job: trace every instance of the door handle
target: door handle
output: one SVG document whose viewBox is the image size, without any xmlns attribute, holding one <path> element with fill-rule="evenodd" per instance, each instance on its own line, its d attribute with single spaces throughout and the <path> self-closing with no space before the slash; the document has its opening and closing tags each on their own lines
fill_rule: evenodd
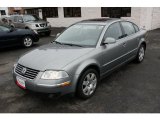
<svg viewBox="0 0 160 120">
<path fill-rule="evenodd" d="M 124 47 L 126 47 L 126 43 L 124 41 L 123 46 Z"/>
</svg>

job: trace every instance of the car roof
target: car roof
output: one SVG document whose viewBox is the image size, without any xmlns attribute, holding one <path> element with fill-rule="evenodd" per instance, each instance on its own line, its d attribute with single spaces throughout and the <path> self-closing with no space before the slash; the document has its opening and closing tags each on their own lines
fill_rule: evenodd
<svg viewBox="0 0 160 120">
<path fill-rule="evenodd" d="M 118 18 L 94 18 L 96 19 L 91 19 L 83 20 L 79 22 L 76 23 L 81 24 L 92 24 L 103 25 L 107 25 L 105 24 L 118 21 L 122 21 L 122 19 Z"/>
</svg>

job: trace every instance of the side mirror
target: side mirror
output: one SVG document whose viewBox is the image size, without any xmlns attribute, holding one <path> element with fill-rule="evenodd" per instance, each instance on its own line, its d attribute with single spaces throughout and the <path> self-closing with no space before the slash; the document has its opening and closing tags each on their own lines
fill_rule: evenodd
<svg viewBox="0 0 160 120">
<path fill-rule="evenodd" d="M 57 33 L 56 37 L 58 37 L 60 34 L 61 33 Z"/>
<path fill-rule="evenodd" d="M 111 44 L 116 43 L 116 39 L 109 37 L 108 37 L 104 40 L 103 44 Z"/>
</svg>

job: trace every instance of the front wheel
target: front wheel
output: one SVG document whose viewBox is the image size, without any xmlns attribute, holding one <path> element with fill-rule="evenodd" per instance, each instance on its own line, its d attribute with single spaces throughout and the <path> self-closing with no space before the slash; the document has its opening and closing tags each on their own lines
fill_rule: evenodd
<svg viewBox="0 0 160 120">
<path fill-rule="evenodd" d="M 136 62 L 139 63 L 140 63 L 144 60 L 145 52 L 145 46 L 143 44 L 139 47 L 138 52 L 136 58 Z"/>
<path fill-rule="evenodd" d="M 91 97 L 95 93 L 98 83 L 99 79 L 99 75 L 97 71 L 93 69 L 89 69 L 85 71 L 80 78 L 78 84 L 77 89 L 77 93 L 78 97 L 82 98 L 83 99 L 87 99 Z"/>
<path fill-rule="evenodd" d="M 27 48 L 32 46 L 33 44 L 33 42 L 32 37 L 28 36 L 26 36 L 24 37 L 22 42 L 23 46 Z"/>
</svg>

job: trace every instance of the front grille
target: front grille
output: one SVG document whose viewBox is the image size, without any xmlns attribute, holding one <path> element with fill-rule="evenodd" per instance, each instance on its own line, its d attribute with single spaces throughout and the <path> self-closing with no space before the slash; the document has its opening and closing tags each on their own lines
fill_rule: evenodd
<svg viewBox="0 0 160 120">
<path fill-rule="evenodd" d="M 36 70 L 23 66 L 19 64 L 17 64 L 15 71 L 16 73 L 20 75 L 29 79 L 32 79 L 36 78 L 39 72 L 40 71 Z M 25 71 L 25 72 L 24 73 L 24 71 Z"/>
<path fill-rule="evenodd" d="M 46 24 L 40 24 L 40 27 L 46 27 Z"/>
</svg>

